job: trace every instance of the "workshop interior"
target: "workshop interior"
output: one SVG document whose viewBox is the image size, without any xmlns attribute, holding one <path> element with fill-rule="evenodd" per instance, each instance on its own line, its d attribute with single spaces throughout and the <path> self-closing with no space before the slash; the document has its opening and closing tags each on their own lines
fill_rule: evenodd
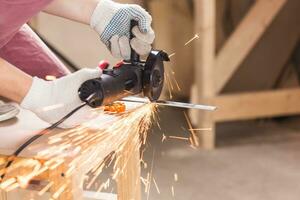
<svg viewBox="0 0 300 200">
<path fill-rule="evenodd" d="M 85 0 L 53 0 L 12 2 L 0 0 L 0 81 L 6 82 L 0 89 L 0 200 L 191 200 L 298 200 L 300 195 L 300 72 L 300 0 Z M 90 13 L 87 20 L 84 13 Z"/>
</svg>

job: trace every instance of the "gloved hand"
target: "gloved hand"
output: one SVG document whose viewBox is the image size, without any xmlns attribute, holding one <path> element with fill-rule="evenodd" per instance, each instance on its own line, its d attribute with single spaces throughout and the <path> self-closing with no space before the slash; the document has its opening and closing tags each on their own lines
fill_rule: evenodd
<svg viewBox="0 0 300 200">
<path fill-rule="evenodd" d="M 151 27 L 152 18 L 147 11 L 138 5 L 122 4 L 117 3 L 110 0 L 100 0 L 92 15 L 90 25 L 94 29 L 99 33 L 101 41 L 104 43 L 111 52 L 114 57 L 129 60 L 131 55 L 131 47 L 140 55 L 147 55 L 151 50 L 151 45 L 155 38 L 154 32 Z M 130 26 L 131 20 L 137 21 L 139 25 L 134 27 L 132 31 L 135 37 L 130 41 Z"/>
<path fill-rule="evenodd" d="M 33 82 L 31 87 L 29 91 L 21 103 L 21 107 L 29 110 L 33 112 L 40 118 L 48 123 L 53 124 L 58 121 L 74 109 L 83 103 L 80 99 L 78 95 L 78 90 L 83 82 L 87 80 L 96 78 L 101 76 L 102 72 L 100 68 L 95 69 L 83 69 L 74 73 L 56 80 L 52 81 L 47 81 L 37 78 L 38 77 L 33 78 Z M 58 127 L 65 128 L 70 128 L 74 127 L 95 117 L 96 113 L 89 106 L 85 106 L 64 122 Z"/>
</svg>

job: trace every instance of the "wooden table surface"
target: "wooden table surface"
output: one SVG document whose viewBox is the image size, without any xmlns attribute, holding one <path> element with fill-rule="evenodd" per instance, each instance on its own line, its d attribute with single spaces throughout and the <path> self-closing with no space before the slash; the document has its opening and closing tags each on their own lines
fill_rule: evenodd
<svg viewBox="0 0 300 200">
<path fill-rule="evenodd" d="M 41 130 L 49 126 L 50 125 L 41 120 L 31 112 L 20 108 L 20 112 L 16 118 L 4 122 L 0 122 L 0 155 L 10 155 L 21 145 L 28 139 L 36 134 Z M 125 161 L 120 161 L 119 165 L 127 165 L 124 169 L 124 173 L 121 174 L 117 180 L 118 184 L 118 193 L 119 199 L 128 199 L 133 198 L 138 200 L 140 197 L 140 185 L 139 181 L 140 177 L 140 168 L 139 149 L 133 149 L 128 152 L 128 148 L 124 153 L 120 152 L 117 155 L 122 157 Z M 91 169 L 94 164 L 98 164 L 108 155 L 112 152 L 118 149 L 121 144 L 130 145 L 133 135 L 128 135 L 129 138 L 119 137 L 125 132 L 121 131 L 113 134 L 113 137 L 109 137 L 109 141 L 105 139 L 99 142 L 104 144 L 97 145 L 89 151 L 86 152 L 81 158 L 84 162 L 91 154 L 95 157 L 85 164 L 87 165 L 81 169 L 81 174 L 86 173 Z M 39 151 L 49 148 L 47 142 L 49 137 L 66 130 L 57 129 L 48 135 L 43 136 L 27 148 L 21 153 L 20 157 L 31 158 L 35 157 Z M 95 127 L 91 126 L 91 130 L 98 127 L 105 128 L 102 126 L 111 126 L 120 116 L 102 113 L 94 121 Z M 128 112 L 134 112 L 137 108 L 141 107 L 141 104 L 131 103 L 126 104 Z M 125 174 L 131 174 L 130 176 L 124 175 Z M 128 160 L 124 158 L 128 156 Z M 126 186 L 131 185 L 131 188 Z M 97 151 L 97 154 L 93 153 Z"/>
<path fill-rule="evenodd" d="M 0 122 L 0 155 L 11 155 L 16 149 L 30 138 L 45 128 L 51 125 L 38 118 L 35 114 L 30 111 L 20 108 L 20 113 L 14 118 L 6 121 Z M 93 120 L 88 124 L 97 124 L 97 127 L 91 126 L 91 129 L 96 129 L 100 127 L 104 128 L 104 126 L 108 126 L 112 124 L 117 120 L 119 116 L 108 114 L 103 113 Z M 39 143 L 43 143 L 48 140 L 49 137 L 66 130 L 58 128 L 48 135 L 42 136 L 42 138 L 38 140 L 32 146 Z M 31 157 L 35 155 L 38 151 L 43 149 L 35 148 L 28 148 L 19 156 L 24 157 Z M 139 107 L 142 104 L 132 103 L 126 103 L 127 109 L 129 111 Z M 111 145 L 115 147 L 125 141 L 119 141 L 119 144 Z M 47 148 L 45 145 L 43 148 Z"/>
</svg>

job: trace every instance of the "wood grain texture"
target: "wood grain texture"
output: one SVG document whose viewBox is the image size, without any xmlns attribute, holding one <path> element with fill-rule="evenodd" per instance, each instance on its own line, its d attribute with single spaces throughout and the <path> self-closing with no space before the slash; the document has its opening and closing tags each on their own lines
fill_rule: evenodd
<svg viewBox="0 0 300 200">
<path fill-rule="evenodd" d="M 272 91 L 256 92 L 246 93 L 242 94 L 222 95 L 215 98 L 215 105 L 217 105 L 219 109 L 214 116 L 214 120 L 218 122 L 222 122 L 239 120 L 243 120 L 263 118 L 281 116 L 286 116 L 300 114 L 300 91 L 299 87 L 294 89 L 285 89 Z"/>
</svg>

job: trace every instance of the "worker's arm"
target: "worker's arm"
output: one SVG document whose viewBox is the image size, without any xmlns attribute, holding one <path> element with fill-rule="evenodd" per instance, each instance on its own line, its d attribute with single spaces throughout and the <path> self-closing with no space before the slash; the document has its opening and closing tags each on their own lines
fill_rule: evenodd
<svg viewBox="0 0 300 200">
<path fill-rule="evenodd" d="M 46 7 L 44 11 L 47 13 L 58 16 L 75 21 L 87 24 L 90 24 L 90 20 L 93 12 L 98 4 L 99 0 L 54 0 Z"/>
<path fill-rule="evenodd" d="M 0 96 L 2 96 L 12 100 L 18 103 L 21 103 L 25 96 L 28 92 L 31 86 L 32 82 L 32 77 L 23 72 L 12 65 L 1 58 L 0 59 Z"/>
<path fill-rule="evenodd" d="M 111 52 L 114 57 L 127 60 L 130 59 L 131 53 L 131 46 L 139 55 L 147 55 L 151 50 L 151 46 L 154 40 L 155 36 L 154 32 L 151 27 L 152 19 L 148 12 L 138 5 L 132 4 L 123 4 L 117 3 L 111 0 L 54 0 L 44 11 L 48 13 L 90 25 L 99 35 L 101 40 Z M 132 40 L 130 37 L 131 28 L 130 24 L 133 19 L 139 23 L 133 30 L 134 37 Z"/>
<path fill-rule="evenodd" d="M 7 98 L 20 104 L 25 109 L 27 109 L 35 113 L 38 117 L 51 124 L 55 123 L 75 108 L 82 104 L 82 102 L 78 95 L 78 90 L 83 82 L 90 79 L 96 78 L 101 76 L 102 72 L 101 68 L 91 69 L 83 69 L 54 81 L 46 81 L 35 77 L 33 78 L 1 58 L 0 59 L 0 96 Z M 64 122 L 60 127 L 65 128 L 73 127 L 82 123 L 94 117 L 92 109 L 87 106 L 83 108 L 69 119 Z"/>
</svg>

